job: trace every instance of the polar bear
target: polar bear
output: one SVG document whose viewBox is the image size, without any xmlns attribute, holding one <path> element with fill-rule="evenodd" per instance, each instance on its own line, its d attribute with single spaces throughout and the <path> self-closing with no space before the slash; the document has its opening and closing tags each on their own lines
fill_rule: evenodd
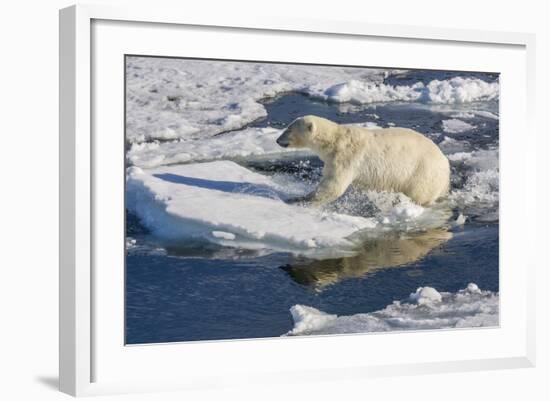
<svg viewBox="0 0 550 401">
<path fill-rule="evenodd" d="M 276 140 L 281 147 L 300 148 L 308 148 L 317 154 L 324 163 L 322 178 L 317 188 L 307 196 L 292 201 L 306 201 L 316 205 L 321 205 L 335 200 L 341 196 L 352 183 L 359 188 L 380 191 L 402 192 L 420 205 L 429 205 L 448 193 L 450 185 L 450 169 L 449 162 L 437 145 L 423 135 L 411 129 L 402 128 L 370 129 L 361 127 L 341 125 L 321 117 L 310 115 L 295 119 Z"/>
</svg>

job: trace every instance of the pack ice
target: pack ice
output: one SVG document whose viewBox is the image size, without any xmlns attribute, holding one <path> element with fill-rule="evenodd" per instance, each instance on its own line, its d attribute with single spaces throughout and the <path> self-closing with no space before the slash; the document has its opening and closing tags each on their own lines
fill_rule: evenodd
<svg viewBox="0 0 550 401">
<path fill-rule="evenodd" d="M 480 290 L 476 284 L 470 283 L 467 287 L 454 293 L 440 292 L 431 287 L 420 287 L 405 301 L 395 301 L 382 310 L 346 316 L 339 316 L 326 313 L 310 306 L 300 305 L 294 305 L 290 310 L 294 323 L 294 328 L 285 335 L 330 334 L 359 333 L 404 330 L 416 330 L 450 328 L 499 326 L 499 294 L 489 291 Z"/>
</svg>

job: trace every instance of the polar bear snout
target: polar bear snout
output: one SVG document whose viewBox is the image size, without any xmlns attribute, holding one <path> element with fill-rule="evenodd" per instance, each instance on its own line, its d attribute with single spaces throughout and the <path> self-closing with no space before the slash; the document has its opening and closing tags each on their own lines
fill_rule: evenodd
<svg viewBox="0 0 550 401">
<path fill-rule="evenodd" d="M 285 148 L 289 146 L 290 143 L 289 138 L 288 132 L 286 129 L 277 139 L 276 141 L 278 145 Z"/>
</svg>

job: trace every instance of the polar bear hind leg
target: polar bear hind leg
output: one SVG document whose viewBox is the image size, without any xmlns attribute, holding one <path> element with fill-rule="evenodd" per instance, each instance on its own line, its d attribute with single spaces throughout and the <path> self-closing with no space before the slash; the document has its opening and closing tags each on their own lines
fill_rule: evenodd
<svg viewBox="0 0 550 401">
<path fill-rule="evenodd" d="M 450 171 L 447 159 L 439 161 L 442 165 L 441 168 L 424 168 L 423 163 L 414 175 L 415 179 L 407 189 L 403 191 L 407 196 L 420 205 L 430 205 L 434 203 L 440 198 L 446 195 L 449 191 Z"/>
</svg>

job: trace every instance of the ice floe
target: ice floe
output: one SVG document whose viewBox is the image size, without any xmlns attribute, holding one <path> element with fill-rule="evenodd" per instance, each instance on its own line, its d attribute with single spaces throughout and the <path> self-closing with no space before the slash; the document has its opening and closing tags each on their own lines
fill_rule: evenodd
<svg viewBox="0 0 550 401">
<path fill-rule="evenodd" d="M 335 102 L 348 102 L 362 104 L 397 101 L 406 102 L 414 101 L 441 104 L 467 103 L 479 101 L 489 101 L 499 97 L 499 86 L 498 82 L 489 83 L 479 79 L 456 77 L 448 80 L 433 80 L 426 85 L 421 82 L 410 85 L 395 86 L 362 80 L 353 80 L 335 85 L 326 89 L 322 94 L 312 94 L 325 100 Z"/>
<path fill-rule="evenodd" d="M 286 204 L 283 199 L 288 196 L 285 188 L 278 185 L 269 177 L 253 172 L 230 161 L 216 161 L 214 162 L 162 167 L 146 170 L 135 167 L 129 168 L 127 175 L 127 208 L 137 214 L 144 225 L 159 237 L 168 240 L 194 239 L 207 241 L 231 247 L 239 247 L 247 249 L 261 249 L 265 248 L 307 254 L 317 254 L 325 252 L 348 252 L 354 243 L 347 237 L 359 230 L 376 227 L 377 223 L 374 219 L 345 215 Z"/>
<path fill-rule="evenodd" d="M 469 215 L 476 215 L 478 220 L 493 221 L 498 220 L 499 193 L 499 149 L 492 147 L 480 150 L 470 150 L 471 146 L 465 141 L 460 141 L 446 137 L 438 144 L 448 158 L 454 171 L 452 179 L 460 183 L 451 190 L 448 199 L 451 205 L 459 208 L 459 212 Z"/>
<path fill-rule="evenodd" d="M 433 80 L 426 86 L 427 90 L 427 95 L 432 103 L 465 103 L 479 101 L 490 101 L 498 98 L 499 94 L 499 82 L 487 82 L 481 79 L 471 78 L 456 77 L 448 80 Z"/>
<path fill-rule="evenodd" d="M 451 114 L 450 116 L 453 118 L 462 119 L 472 119 L 478 117 L 480 117 L 493 120 L 498 120 L 499 116 L 489 111 L 483 110 L 469 110 Z"/>
<path fill-rule="evenodd" d="M 473 130 L 477 127 L 472 124 L 466 122 L 459 119 L 454 118 L 452 119 L 444 120 L 441 122 L 443 131 L 447 133 L 455 134 L 456 133 L 460 133 Z"/>
<path fill-rule="evenodd" d="M 335 85 L 329 88 L 322 94 L 317 96 L 329 101 L 336 102 L 349 102 L 361 104 L 396 101 L 414 101 L 419 100 L 422 95 L 421 90 L 425 87 L 421 82 L 411 86 L 394 86 L 383 84 L 378 84 L 373 82 L 353 80 L 348 82 Z"/>
<path fill-rule="evenodd" d="M 310 306 L 300 305 L 294 305 L 290 310 L 294 323 L 294 328 L 285 335 L 337 334 L 350 333 L 361 333 L 391 331 L 454 328 L 499 326 L 499 294 L 489 291 L 481 291 L 476 284 L 470 283 L 467 287 L 454 293 L 440 292 L 430 287 L 419 287 L 407 300 L 394 302 L 381 310 L 347 316 L 339 316 L 326 313 Z"/>
</svg>

